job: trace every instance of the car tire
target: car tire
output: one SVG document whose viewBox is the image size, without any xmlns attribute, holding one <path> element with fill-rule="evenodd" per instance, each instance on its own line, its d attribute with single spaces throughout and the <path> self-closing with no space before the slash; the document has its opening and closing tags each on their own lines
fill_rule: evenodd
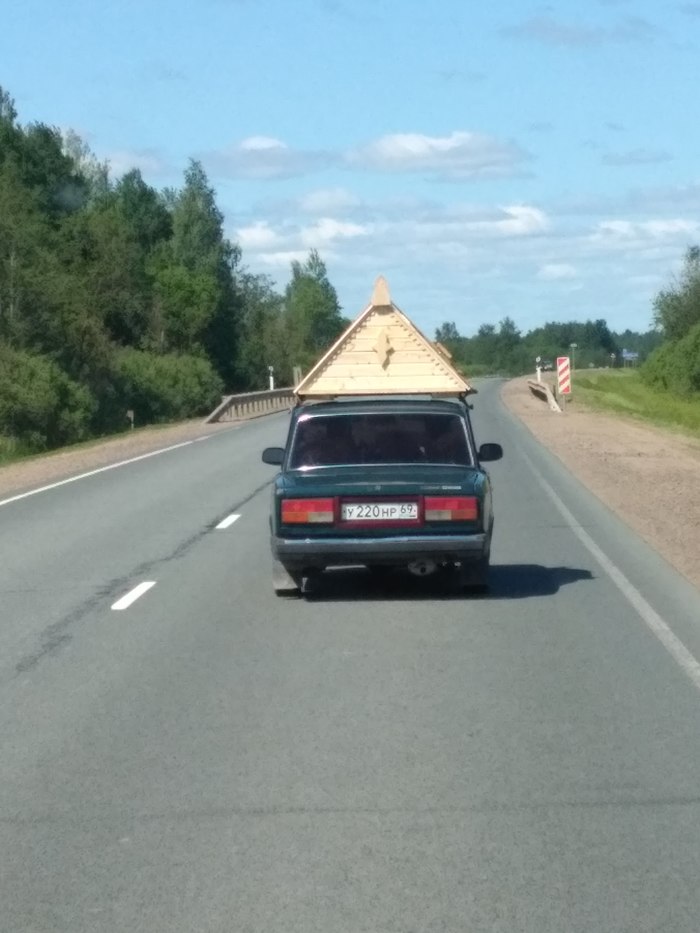
<svg viewBox="0 0 700 933">
<path fill-rule="evenodd" d="M 459 579 L 460 589 L 466 593 L 476 595 L 480 595 L 488 593 L 489 589 L 489 579 L 490 563 L 489 556 L 483 556 L 475 560 L 467 560 L 462 562 L 459 569 Z"/>
<path fill-rule="evenodd" d="M 302 575 L 288 570 L 281 561 L 273 558 L 272 581 L 275 594 L 281 597 L 292 597 L 301 595 L 302 579 Z"/>
</svg>

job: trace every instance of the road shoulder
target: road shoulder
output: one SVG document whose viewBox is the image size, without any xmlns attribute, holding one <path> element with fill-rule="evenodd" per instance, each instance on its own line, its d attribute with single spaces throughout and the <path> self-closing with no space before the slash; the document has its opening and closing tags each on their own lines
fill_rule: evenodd
<svg viewBox="0 0 700 933">
<path fill-rule="evenodd" d="M 535 398 L 527 387 L 527 378 L 518 378 L 504 384 L 500 393 L 504 404 L 554 456 L 595 495 L 700 590 L 700 446 L 694 440 L 617 416 L 577 409 L 574 402 L 564 414 L 552 413 L 545 403 Z"/>
<path fill-rule="evenodd" d="M 237 427 L 241 422 L 222 422 L 214 424 L 206 424 L 200 419 L 169 425 L 157 426 L 40 455 L 15 462 L 0 467 L 0 498 L 23 492 L 66 479 L 73 476 L 174 445 L 194 440 Z"/>
</svg>

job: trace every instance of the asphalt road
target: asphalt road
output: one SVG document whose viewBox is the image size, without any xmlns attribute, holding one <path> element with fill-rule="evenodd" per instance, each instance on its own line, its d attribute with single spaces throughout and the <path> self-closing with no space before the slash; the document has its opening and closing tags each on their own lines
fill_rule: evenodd
<svg viewBox="0 0 700 933">
<path fill-rule="evenodd" d="M 251 422 L 203 441 L 0 506 L 0 930 L 4 933 L 229 933 L 420 933 L 436 931 L 479 933 L 698 933 L 700 919 L 700 595 L 579 485 L 500 407 L 496 383 L 485 383 L 474 405 L 478 439 L 502 442 L 507 457 L 492 466 L 496 514 L 492 595 L 481 600 L 458 597 L 425 580 L 378 581 L 361 571 L 335 572 L 312 600 L 278 600 L 270 587 L 266 516 L 272 469 L 259 462 L 260 449 L 285 437 L 282 415 Z M 122 611 L 110 608 L 141 583 L 154 584 Z"/>
</svg>

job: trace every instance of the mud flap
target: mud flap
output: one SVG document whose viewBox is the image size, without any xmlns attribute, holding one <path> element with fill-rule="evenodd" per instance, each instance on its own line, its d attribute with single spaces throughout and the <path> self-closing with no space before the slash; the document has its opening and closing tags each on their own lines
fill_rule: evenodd
<svg viewBox="0 0 700 933">
<path fill-rule="evenodd" d="M 302 578 L 301 574 L 293 574 L 278 560 L 273 558 L 272 576 L 273 588 L 276 594 L 280 596 L 298 596 L 301 592 Z"/>
<path fill-rule="evenodd" d="M 469 593 L 478 594 L 484 594 L 488 592 L 489 588 L 489 576 L 490 562 L 488 556 L 483 556 L 475 560 L 469 560 L 461 562 L 459 569 L 459 582 L 460 588 Z"/>
</svg>

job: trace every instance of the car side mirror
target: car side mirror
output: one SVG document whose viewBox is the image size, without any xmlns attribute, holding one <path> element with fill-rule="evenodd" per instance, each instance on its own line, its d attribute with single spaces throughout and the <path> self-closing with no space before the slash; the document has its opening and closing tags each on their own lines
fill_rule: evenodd
<svg viewBox="0 0 700 933">
<path fill-rule="evenodd" d="M 481 462 L 487 462 L 499 460 L 503 457 L 503 450 L 500 444 L 492 443 L 484 443 L 479 449 L 478 455 Z"/>
<path fill-rule="evenodd" d="M 284 448 L 278 447 L 270 447 L 263 450 L 262 455 L 262 461 L 267 464 L 274 465 L 281 465 L 283 461 L 285 452 Z"/>
</svg>

